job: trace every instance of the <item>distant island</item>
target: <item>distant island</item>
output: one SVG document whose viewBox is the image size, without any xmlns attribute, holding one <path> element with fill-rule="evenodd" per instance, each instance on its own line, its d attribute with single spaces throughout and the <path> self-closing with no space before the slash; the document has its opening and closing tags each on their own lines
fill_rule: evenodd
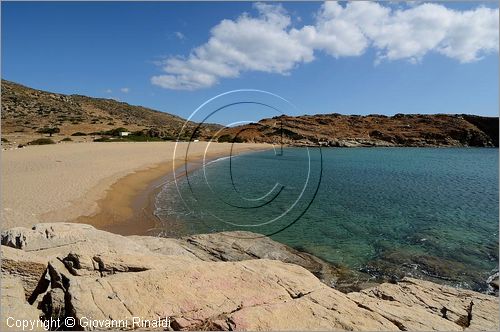
<svg viewBox="0 0 500 332">
<path fill-rule="evenodd" d="M 216 133 L 218 142 L 245 142 L 285 144 L 292 146 L 367 147 L 373 146 L 396 147 L 499 147 L 499 118 L 470 115 L 451 115 L 397 114 L 393 116 L 375 115 L 344 115 L 334 113 L 297 116 L 283 116 L 262 120 L 257 123 L 225 129 L 216 124 L 205 124 L 198 127 L 196 123 L 188 122 L 186 133 L 195 132 L 193 136 L 186 135 L 179 138 L 183 140 L 193 139 L 210 140 Z M 140 106 L 135 106 L 111 99 L 95 98 L 78 95 L 67 95 L 37 90 L 2 79 L 2 144 L 26 144 L 31 142 L 43 144 L 58 141 L 106 141 L 111 139 L 144 141 L 155 140 L 179 140 L 178 134 L 186 120 L 178 116 Z M 128 137 L 119 137 L 121 132 L 126 132 Z M 48 140 L 39 138 L 48 136 Z"/>
</svg>

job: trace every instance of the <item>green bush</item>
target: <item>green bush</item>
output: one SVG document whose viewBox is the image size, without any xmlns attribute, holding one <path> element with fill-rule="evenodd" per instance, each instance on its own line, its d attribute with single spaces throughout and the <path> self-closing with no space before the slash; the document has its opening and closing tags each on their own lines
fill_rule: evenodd
<svg viewBox="0 0 500 332">
<path fill-rule="evenodd" d="M 67 137 L 63 139 L 62 138 L 61 142 L 69 142 L 74 141 L 69 137 Z"/>
<path fill-rule="evenodd" d="M 6 143 L 10 142 L 5 138 L 2 137 L 1 140 L 1 142 Z"/>
<path fill-rule="evenodd" d="M 231 135 L 227 134 L 224 134 L 226 135 L 223 135 L 218 138 L 218 142 L 222 142 L 237 143 L 242 143 L 245 141 L 240 137 L 234 137 L 234 139 Z"/>
<path fill-rule="evenodd" d="M 99 138 L 92 140 L 95 142 L 110 142 L 111 140 L 107 137 L 101 137 L 103 138 Z"/>
<path fill-rule="evenodd" d="M 128 136 L 115 138 L 105 137 L 99 138 L 92 140 L 95 142 L 150 142 L 163 141 L 163 138 L 134 135 L 130 135 Z"/>
<path fill-rule="evenodd" d="M 48 138 L 39 138 L 41 139 L 37 139 L 28 143 L 28 145 L 42 145 L 55 144 L 55 143 L 52 139 Z"/>
<path fill-rule="evenodd" d="M 49 135 L 51 138 L 53 134 L 61 132 L 60 131 L 60 129 L 56 127 L 44 127 L 46 128 L 42 128 L 37 131 L 39 133 L 45 134 L 49 134 Z"/>
<path fill-rule="evenodd" d="M 136 131 L 132 132 L 132 135 L 137 136 L 149 136 L 148 133 L 142 130 L 138 130 L 140 131 Z"/>
<path fill-rule="evenodd" d="M 233 140 L 233 143 L 243 143 L 245 142 L 244 139 L 238 136 L 239 137 L 235 137 Z"/>
<path fill-rule="evenodd" d="M 163 141 L 163 139 L 158 137 L 152 137 L 141 135 L 130 135 L 122 138 L 119 140 L 126 141 L 142 142 L 153 141 Z"/>
<path fill-rule="evenodd" d="M 70 135 L 72 136 L 85 136 L 88 134 L 81 132 L 76 132 L 72 134 Z"/>
<path fill-rule="evenodd" d="M 112 129 L 108 131 L 105 132 L 106 135 L 117 136 L 119 136 L 119 133 L 122 132 L 128 132 L 128 130 L 126 128 L 122 127 L 117 127 L 119 128 Z"/>
<path fill-rule="evenodd" d="M 230 135 L 226 134 L 224 135 L 223 135 L 218 138 L 218 142 L 232 142 L 232 137 Z"/>
</svg>

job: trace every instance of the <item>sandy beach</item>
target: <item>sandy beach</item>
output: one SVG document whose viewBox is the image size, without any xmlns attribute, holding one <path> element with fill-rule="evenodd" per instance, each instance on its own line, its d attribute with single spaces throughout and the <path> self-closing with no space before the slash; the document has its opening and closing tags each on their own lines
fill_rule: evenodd
<svg viewBox="0 0 500 332">
<path fill-rule="evenodd" d="M 20 226 L 29 227 L 40 222 L 59 222 L 76 221 L 90 223 L 99 228 L 125 234 L 143 233 L 151 226 L 152 221 L 144 218 L 143 224 L 127 223 L 123 220 L 130 220 L 133 215 L 140 215 L 146 207 L 151 192 L 162 178 L 171 172 L 175 142 L 141 143 L 89 143 L 63 144 L 27 147 L 22 149 L 2 151 L 2 229 Z M 214 158 L 230 154 L 231 143 L 212 143 L 207 152 L 206 158 Z M 207 143 L 197 142 L 190 145 L 188 160 L 194 161 L 202 159 Z M 271 148 L 268 144 L 235 144 L 234 153 Z M 178 143 L 176 166 L 181 166 L 184 159 L 187 143 Z"/>
</svg>

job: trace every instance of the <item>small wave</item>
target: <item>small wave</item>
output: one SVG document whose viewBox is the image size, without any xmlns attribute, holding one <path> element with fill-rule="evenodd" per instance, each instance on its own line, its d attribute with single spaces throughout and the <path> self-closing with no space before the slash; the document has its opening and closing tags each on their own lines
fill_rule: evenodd
<svg viewBox="0 0 500 332">
<path fill-rule="evenodd" d="M 208 161 L 210 162 L 205 163 L 205 166 L 218 162 L 229 159 L 230 158 L 235 158 L 235 156 L 224 156 L 226 157 L 221 157 L 214 160 Z"/>
</svg>

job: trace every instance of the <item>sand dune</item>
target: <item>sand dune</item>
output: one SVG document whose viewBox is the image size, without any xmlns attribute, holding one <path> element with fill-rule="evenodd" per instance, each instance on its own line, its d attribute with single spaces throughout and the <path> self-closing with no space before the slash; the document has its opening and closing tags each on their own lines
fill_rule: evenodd
<svg viewBox="0 0 500 332">
<path fill-rule="evenodd" d="M 91 215 L 97 212 L 97 200 L 104 197 L 106 191 L 114 182 L 128 174 L 164 163 L 172 162 L 175 142 L 121 143 L 92 143 L 62 144 L 43 146 L 36 146 L 2 152 L 2 229 L 18 226 L 29 227 L 38 222 L 49 220 L 53 222 L 73 220 L 82 215 Z M 207 156 L 211 158 L 218 156 L 229 154 L 231 144 L 225 143 L 212 143 L 208 150 Z M 198 159 L 203 156 L 207 142 L 191 143 L 189 159 Z M 235 144 L 235 150 L 239 152 L 269 148 L 269 145 L 259 144 Z M 184 156 L 188 143 L 179 143 L 177 157 Z"/>
</svg>

